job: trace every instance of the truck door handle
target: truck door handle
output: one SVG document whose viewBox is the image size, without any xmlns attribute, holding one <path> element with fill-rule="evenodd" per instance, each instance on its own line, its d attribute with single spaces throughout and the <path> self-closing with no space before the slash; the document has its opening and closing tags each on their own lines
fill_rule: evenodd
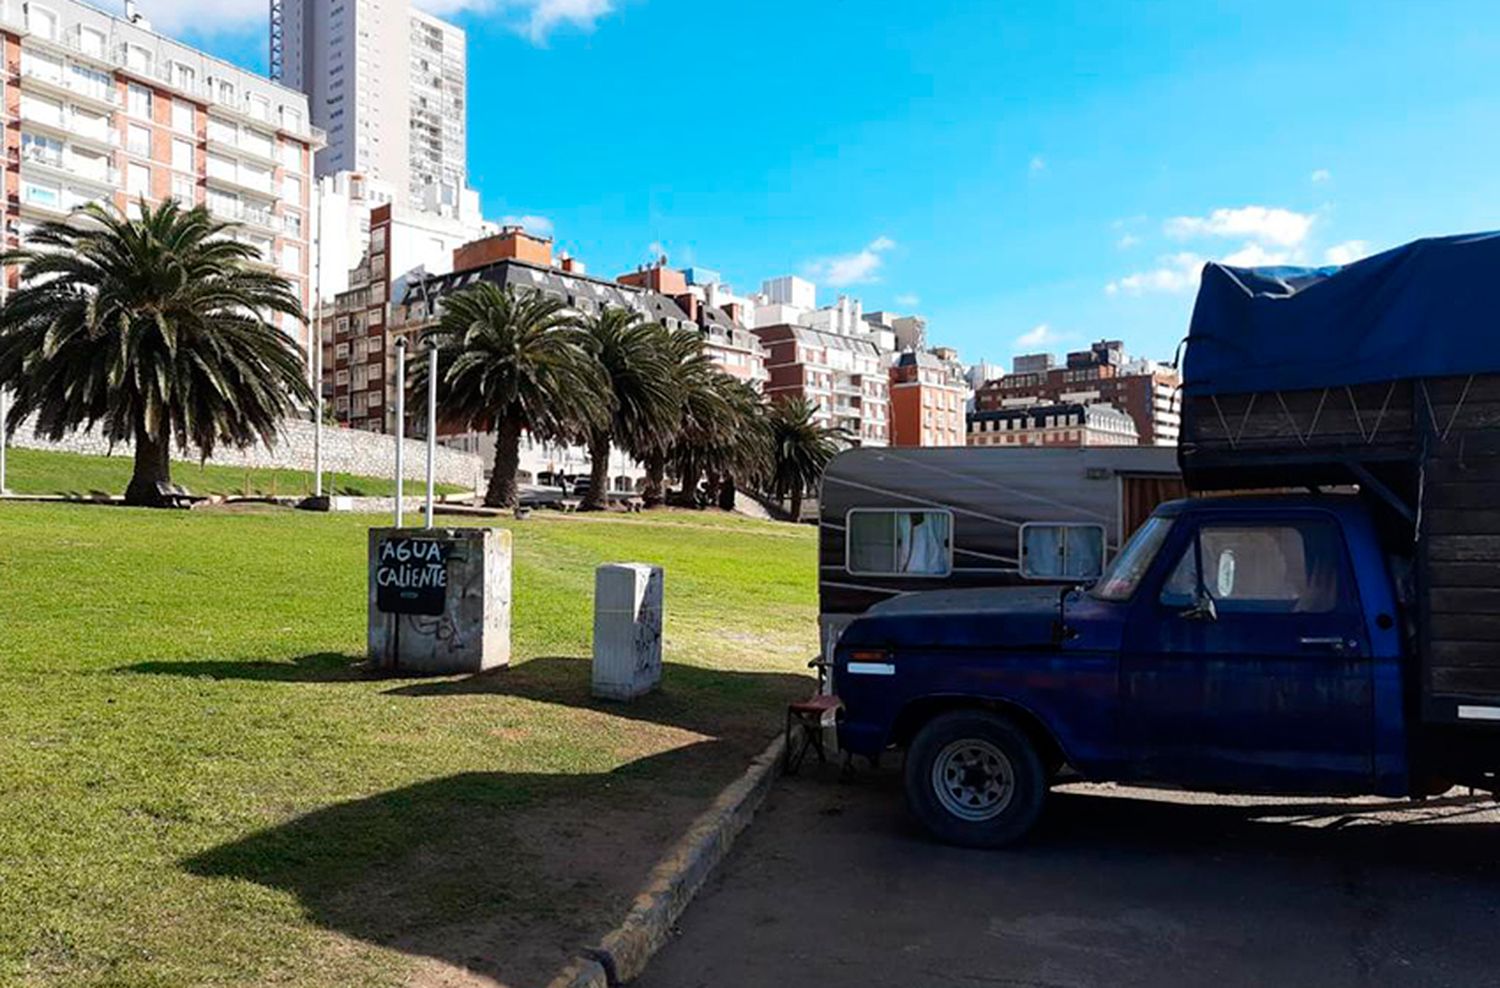
<svg viewBox="0 0 1500 988">
<path fill-rule="evenodd" d="M 1327 648 L 1337 653 L 1341 653 L 1355 646 L 1355 643 L 1348 642 L 1341 636 L 1330 636 L 1326 637 L 1301 637 L 1298 643 L 1304 647 L 1322 647 Z"/>
</svg>

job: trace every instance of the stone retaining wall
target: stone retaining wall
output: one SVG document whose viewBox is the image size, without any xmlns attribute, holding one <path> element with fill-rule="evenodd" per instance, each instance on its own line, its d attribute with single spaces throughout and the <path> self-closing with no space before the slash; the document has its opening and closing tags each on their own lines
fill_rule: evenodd
<svg viewBox="0 0 1500 988">
<path fill-rule="evenodd" d="M 394 477 L 396 444 L 393 436 L 325 425 L 321 439 L 324 471 L 375 477 Z M 284 421 L 280 439 L 273 448 L 259 445 L 243 450 L 220 446 L 208 462 L 217 465 L 257 468 L 276 468 L 311 471 L 314 464 L 314 423 L 291 419 Z M 131 456 L 131 442 L 116 444 L 111 452 L 110 444 L 96 433 L 75 432 L 56 443 L 35 435 L 31 421 L 22 425 L 11 437 L 10 445 L 21 448 L 70 452 L 91 455 Z M 476 490 L 483 486 L 482 461 L 478 455 L 438 446 L 435 464 L 436 482 Z M 410 480 L 425 479 L 426 445 L 420 440 L 406 440 L 404 474 Z M 197 454 L 183 455 L 174 450 L 174 457 L 197 463 Z"/>
</svg>

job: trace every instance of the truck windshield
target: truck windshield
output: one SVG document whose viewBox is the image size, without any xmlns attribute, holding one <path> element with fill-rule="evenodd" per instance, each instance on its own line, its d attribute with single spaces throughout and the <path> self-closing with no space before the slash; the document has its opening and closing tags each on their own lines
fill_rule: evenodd
<svg viewBox="0 0 1500 988">
<path fill-rule="evenodd" d="M 1151 516 L 1135 533 L 1111 563 L 1102 577 L 1090 591 L 1092 596 L 1105 601 L 1124 601 L 1131 597 L 1163 544 L 1174 522 L 1170 517 Z"/>
</svg>

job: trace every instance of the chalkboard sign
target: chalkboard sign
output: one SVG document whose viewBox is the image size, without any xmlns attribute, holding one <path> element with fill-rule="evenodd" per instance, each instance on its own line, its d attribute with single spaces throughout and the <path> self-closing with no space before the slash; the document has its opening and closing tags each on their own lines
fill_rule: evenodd
<svg viewBox="0 0 1500 988">
<path fill-rule="evenodd" d="M 385 613 L 439 615 L 446 609 L 447 559 L 451 543 L 423 538 L 391 537 L 382 542 L 379 547 L 376 568 L 377 609 Z"/>
</svg>

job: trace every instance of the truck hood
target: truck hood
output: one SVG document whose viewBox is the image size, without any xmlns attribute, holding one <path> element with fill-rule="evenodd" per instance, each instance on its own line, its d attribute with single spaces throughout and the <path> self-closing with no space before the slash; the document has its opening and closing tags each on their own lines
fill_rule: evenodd
<svg viewBox="0 0 1500 988">
<path fill-rule="evenodd" d="M 1022 649 L 1056 648 L 1061 588 L 1053 586 L 1040 587 L 945 590 L 908 594 L 873 606 L 845 630 L 840 640 L 840 646 L 951 648 Z"/>
</svg>

